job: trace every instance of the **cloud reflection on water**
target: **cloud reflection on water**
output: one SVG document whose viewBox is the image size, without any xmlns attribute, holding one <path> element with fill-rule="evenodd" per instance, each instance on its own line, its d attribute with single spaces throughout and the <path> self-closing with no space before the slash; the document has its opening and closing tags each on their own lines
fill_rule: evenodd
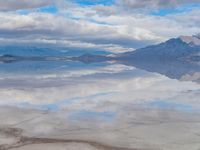
<svg viewBox="0 0 200 150">
<path fill-rule="evenodd" d="M 22 129 L 24 135 L 39 137 L 82 139 L 92 140 L 117 146 L 136 148 L 149 148 L 158 149 L 161 145 L 171 149 L 177 149 L 182 148 L 180 143 L 173 143 L 174 141 L 181 142 L 190 140 L 198 142 L 194 147 L 200 143 L 198 135 L 200 133 L 199 126 L 200 121 L 198 116 L 200 104 L 198 100 L 200 95 L 200 84 L 189 81 L 180 81 L 176 79 L 171 79 L 163 75 L 157 73 L 153 73 L 130 66 L 119 64 L 108 63 L 108 64 L 99 65 L 89 64 L 84 67 L 74 67 L 62 70 L 49 72 L 44 70 L 35 74 L 23 72 L 14 76 L 14 72 L 6 72 L 7 76 L 3 73 L 0 77 L 1 80 L 0 85 L 0 114 L 0 120 L 3 120 L 0 127 L 16 127 Z"/>
</svg>

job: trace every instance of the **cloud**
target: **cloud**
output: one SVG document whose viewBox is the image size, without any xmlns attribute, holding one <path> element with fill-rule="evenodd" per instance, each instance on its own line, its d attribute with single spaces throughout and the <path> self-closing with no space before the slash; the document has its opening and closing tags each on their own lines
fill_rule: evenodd
<svg viewBox="0 0 200 150">
<path fill-rule="evenodd" d="M 177 7 L 181 5 L 188 4 L 196 3 L 200 3 L 200 1 L 198 0 L 141 0 L 143 1 L 139 0 L 117 0 L 116 3 L 117 5 L 122 6 L 126 9 L 129 8 L 135 9 L 146 8 L 158 8 L 156 9 L 163 8 L 170 8 Z"/>
<path fill-rule="evenodd" d="M 176 37 L 180 35 L 188 35 L 195 34 L 200 30 L 198 14 L 200 12 L 198 9 L 185 13 L 174 14 L 163 16 L 152 16 L 151 14 L 143 13 L 139 13 L 142 11 L 123 11 L 128 7 L 135 7 L 136 2 L 138 8 L 146 5 L 151 3 L 160 7 L 162 1 L 135 1 L 137 0 L 130 1 L 126 0 L 122 2 L 119 0 L 115 3 L 111 5 L 96 4 L 94 5 L 79 5 L 76 3 L 61 1 L 56 2 L 56 7 L 58 7 L 58 12 L 54 13 L 46 13 L 39 11 L 29 10 L 27 14 L 21 14 L 17 11 L 8 12 L 5 10 L 15 10 L 33 8 L 47 6 L 53 4 L 51 0 L 29 2 L 24 0 L 17 3 L 16 1 L 5 1 L 7 2 L 0 1 L 0 10 L 4 10 L 4 12 L 0 12 L 0 37 L 1 43 L 36 43 L 34 44 L 42 43 L 64 45 L 70 47 L 89 48 L 95 50 L 100 49 L 112 52 L 124 52 L 154 44 L 161 42 L 169 38 Z M 177 4 L 187 3 L 185 1 L 177 1 Z M 171 6 L 172 1 L 169 1 Z M 186 20 L 193 20 L 191 21 L 184 21 Z"/>
<path fill-rule="evenodd" d="M 5 0 L 7 1 L 3 0 L 0 0 L 0 11 L 11 11 L 25 9 L 30 9 L 35 8 L 42 7 L 46 6 L 51 5 L 54 3 L 53 0 L 32 0 L 34 1 L 26 0 Z"/>
<path fill-rule="evenodd" d="M 131 32 L 127 30 L 127 27 L 122 24 L 113 25 L 105 24 L 101 24 L 85 19 L 80 19 L 76 20 L 57 15 L 44 13 L 31 13 L 27 15 L 13 14 L 9 14 L 5 15 L 5 13 L 0 13 L 1 24 L 0 27 L 0 37 L 10 39 L 26 40 L 30 39 L 30 41 L 36 39 L 41 39 L 41 42 L 48 41 L 55 41 L 59 43 L 64 43 L 68 41 L 72 41 L 74 45 L 74 43 L 78 43 L 82 42 L 84 46 L 86 44 L 95 48 L 95 45 L 100 48 L 108 45 L 109 49 L 112 45 L 115 47 L 122 47 L 134 48 L 134 45 L 137 46 L 145 44 L 144 40 L 147 42 L 155 39 L 150 36 L 154 36 L 144 29 L 134 28 Z M 140 32 L 143 33 L 140 36 Z M 94 19 L 98 21 L 95 17 Z M 147 37 L 144 39 L 145 35 Z"/>
</svg>

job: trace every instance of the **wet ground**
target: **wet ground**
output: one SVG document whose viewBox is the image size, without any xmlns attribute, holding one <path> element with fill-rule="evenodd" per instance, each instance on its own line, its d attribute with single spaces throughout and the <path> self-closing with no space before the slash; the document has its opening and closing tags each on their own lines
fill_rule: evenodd
<svg viewBox="0 0 200 150">
<path fill-rule="evenodd" d="M 79 62 L 41 62 L 19 62 L 0 64 L 0 150 L 41 150 L 45 149 L 52 150 L 152 150 L 196 150 L 200 149 L 200 120 L 199 115 L 200 105 L 199 101 L 200 93 L 200 88 L 198 72 L 191 72 L 191 68 L 188 68 L 188 73 L 184 70 L 184 74 L 178 69 L 172 72 L 166 72 L 166 74 L 134 67 L 134 65 L 129 65 L 119 64 L 112 62 L 106 62 L 90 64 L 86 64 Z M 172 73 L 180 75 L 172 79 Z"/>
</svg>

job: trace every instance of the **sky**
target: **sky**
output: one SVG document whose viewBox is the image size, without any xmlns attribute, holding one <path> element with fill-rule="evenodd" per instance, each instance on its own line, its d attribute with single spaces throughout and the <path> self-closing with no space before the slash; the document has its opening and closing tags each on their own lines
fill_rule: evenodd
<svg viewBox="0 0 200 150">
<path fill-rule="evenodd" d="M 129 51 L 152 44 L 156 44 L 164 41 L 170 38 L 174 38 L 183 35 L 194 35 L 200 32 L 200 20 L 199 16 L 200 12 L 200 0 L 36 0 L 32 1 L 28 0 L 0 0 L 0 43 L 7 44 L 19 43 L 20 44 L 49 44 L 62 45 L 67 47 L 101 49 L 109 52 L 118 53 Z"/>
</svg>

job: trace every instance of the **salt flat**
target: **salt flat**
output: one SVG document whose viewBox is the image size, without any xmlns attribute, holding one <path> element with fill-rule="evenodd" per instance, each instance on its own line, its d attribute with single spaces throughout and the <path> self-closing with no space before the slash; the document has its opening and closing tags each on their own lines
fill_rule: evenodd
<svg viewBox="0 0 200 150">
<path fill-rule="evenodd" d="M 52 69 L 34 72 L 34 67 L 24 73 L 19 70 L 1 72 L 0 93 L 0 149 L 5 150 L 14 149 L 18 150 L 45 149 L 69 149 L 114 150 L 195 150 L 200 147 L 200 124 L 199 113 L 200 103 L 198 102 L 200 94 L 200 87 L 199 82 L 180 79 L 172 79 L 164 75 L 139 69 L 132 66 L 128 66 L 120 64 L 107 63 L 99 65 L 85 65 L 82 69 L 74 67 L 67 69 L 60 69 L 56 70 Z"/>
</svg>

